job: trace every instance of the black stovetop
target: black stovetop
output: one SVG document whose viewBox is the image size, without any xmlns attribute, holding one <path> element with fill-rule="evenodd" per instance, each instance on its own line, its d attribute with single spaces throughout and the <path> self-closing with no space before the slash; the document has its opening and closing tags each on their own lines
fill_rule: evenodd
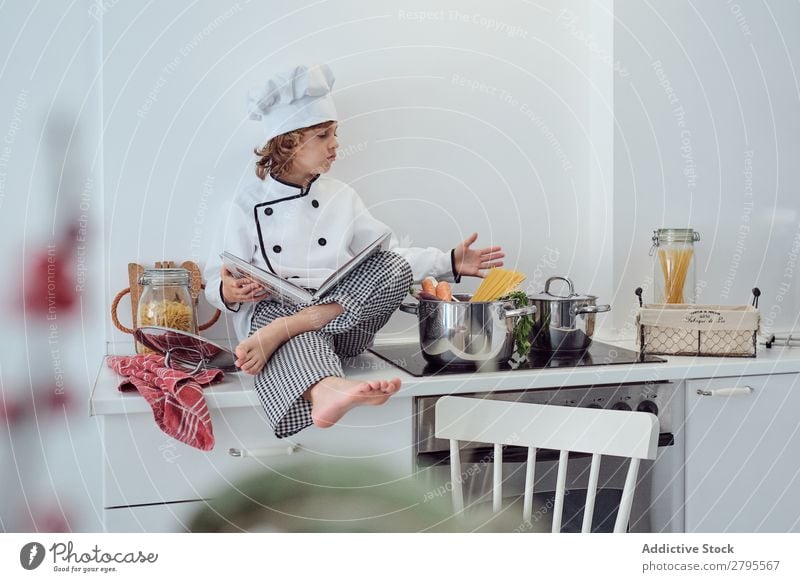
<svg viewBox="0 0 800 582">
<path fill-rule="evenodd" d="M 571 367 L 666 362 L 663 358 L 650 355 L 641 356 L 638 352 L 594 341 L 586 351 L 561 354 L 538 354 L 533 351 L 527 361 L 520 363 L 513 361 L 505 362 L 492 369 L 492 363 L 488 362 L 480 367 L 476 365 L 451 365 L 443 366 L 430 363 L 425 360 L 420 350 L 419 342 L 374 346 L 368 350 L 377 356 L 416 377 L 494 371 L 528 371 L 532 370 Z"/>
</svg>

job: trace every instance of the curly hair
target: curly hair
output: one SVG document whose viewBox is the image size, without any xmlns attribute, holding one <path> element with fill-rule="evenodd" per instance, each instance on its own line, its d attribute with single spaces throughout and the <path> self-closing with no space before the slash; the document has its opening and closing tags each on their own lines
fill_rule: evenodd
<svg viewBox="0 0 800 582">
<path fill-rule="evenodd" d="M 262 147 L 254 149 L 254 153 L 261 158 L 255 162 L 255 172 L 262 181 L 270 173 L 277 177 L 281 177 L 291 170 L 292 159 L 296 150 L 301 143 L 303 135 L 307 131 L 320 129 L 330 126 L 335 121 L 328 121 L 282 134 L 271 139 Z"/>
</svg>

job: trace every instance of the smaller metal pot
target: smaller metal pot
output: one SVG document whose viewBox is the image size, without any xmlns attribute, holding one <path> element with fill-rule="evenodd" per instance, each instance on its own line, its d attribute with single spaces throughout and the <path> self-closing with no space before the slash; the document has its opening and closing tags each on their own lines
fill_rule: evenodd
<svg viewBox="0 0 800 582">
<path fill-rule="evenodd" d="M 399 310 L 418 316 L 420 344 L 423 356 L 428 362 L 439 365 L 459 365 L 480 364 L 489 360 L 499 363 L 509 361 L 514 349 L 514 328 L 515 318 L 525 315 L 533 315 L 537 309 L 531 305 L 517 310 L 512 301 L 470 302 L 471 294 L 455 294 L 456 301 L 448 301 L 420 299 L 418 304 L 402 303 Z"/>
<path fill-rule="evenodd" d="M 591 344 L 595 323 L 595 314 L 611 311 L 611 305 L 596 305 L 597 297 L 590 295 L 575 294 L 573 282 L 568 277 L 551 277 L 546 280 L 544 292 L 528 296 L 530 304 L 538 308 L 533 316 L 534 324 L 531 333 L 531 351 L 546 352 L 574 352 L 584 350 Z M 567 282 L 569 294 L 564 297 L 550 292 L 551 283 L 558 280 Z"/>
</svg>

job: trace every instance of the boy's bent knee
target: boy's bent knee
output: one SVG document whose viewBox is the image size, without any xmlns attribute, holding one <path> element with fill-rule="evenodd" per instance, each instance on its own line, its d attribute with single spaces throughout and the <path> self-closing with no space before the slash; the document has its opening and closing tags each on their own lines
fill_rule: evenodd
<svg viewBox="0 0 800 582">
<path fill-rule="evenodd" d="M 413 275 L 411 267 L 407 260 L 400 255 L 392 251 L 381 251 L 380 254 L 387 264 L 393 278 L 395 278 L 402 282 L 405 288 L 410 287 L 413 282 Z"/>
</svg>

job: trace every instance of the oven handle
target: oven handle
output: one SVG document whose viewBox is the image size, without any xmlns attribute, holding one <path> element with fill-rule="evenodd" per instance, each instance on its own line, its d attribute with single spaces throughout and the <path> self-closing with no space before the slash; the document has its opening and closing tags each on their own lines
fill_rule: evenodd
<svg viewBox="0 0 800 582">
<path fill-rule="evenodd" d="M 493 462 L 494 456 L 494 450 L 492 446 L 479 446 L 461 449 L 462 463 L 487 462 Z M 433 451 L 417 452 L 416 456 L 418 460 L 422 459 L 427 460 L 426 464 L 449 465 L 450 461 L 450 454 L 449 449 L 442 449 Z M 525 462 L 527 458 L 527 447 L 512 445 L 504 445 L 503 462 Z M 538 448 L 536 462 L 558 461 L 559 457 L 559 451 Z M 658 433 L 658 448 L 675 446 L 675 438 L 672 432 Z M 585 453 L 570 452 L 570 456 L 575 454 L 578 458 L 592 455 Z"/>
<path fill-rule="evenodd" d="M 708 390 L 698 389 L 697 394 L 701 396 L 718 396 L 722 397 L 739 396 L 744 396 L 753 393 L 753 388 L 750 386 L 745 386 L 739 387 L 724 388 Z"/>
</svg>

